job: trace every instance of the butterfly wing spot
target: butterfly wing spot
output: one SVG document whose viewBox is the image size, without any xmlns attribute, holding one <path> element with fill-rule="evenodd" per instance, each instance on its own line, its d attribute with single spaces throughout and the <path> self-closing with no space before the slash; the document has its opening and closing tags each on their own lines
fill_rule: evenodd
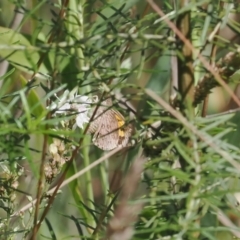
<svg viewBox="0 0 240 240">
<path fill-rule="evenodd" d="M 132 127 L 133 126 L 129 125 L 125 127 L 123 131 L 124 133 L 124 137 L 120 137 L 119 140 L 119 141 L 118 145 L 124 147 L 126 147 L 129 141 L 130 136 L 131 138 L 132 132 Z"/>
<path fill-rule="evenodd" d="M 124 137 L 125 135 L 124 131 L 120 128 L 125 124 L 125 122 L 123 118 L 120 114 L 121 113 L 117 114 L 115 112 L 115 119 L 116 117 L 118 127 L 118 131 L 119 137 Z"/>
</svg>

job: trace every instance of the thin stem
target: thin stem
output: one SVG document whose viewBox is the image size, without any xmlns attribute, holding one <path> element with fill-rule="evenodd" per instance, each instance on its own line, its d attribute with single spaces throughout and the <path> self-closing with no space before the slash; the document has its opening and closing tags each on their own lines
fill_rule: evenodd
<svg viewBox="0 0 240 240">
<path fill-rule="evenodd" d="M 181 95 L 185 108 L 192 105 L 194 97 L 194 79 L 193 68 L 192 49 L 191 49 L 187 46 L 186 41 L 184 41 L 180 38 L 179 37 L 180 42 L 178 47 L 180 50 L 182 54 L 180 56 L 178 53 L 178 83 L 179 91 Z M 178 16 L 177 23 L 177 27 L 184 37 L 186 40 L 190 41 L 191 36 L 191 32 L 190 21 L 191 11 L 186 11 Z M 190 4 L 189 1 L 184 0 L 180 0 L 179 8 L 183 8 L 188 4 Z M 194 108 L 190 107 L 189 111 L 191 111 L 192 115 L 194 114 L 193 109 Z"/>
<path fill-rule="evenodd" d="M 86 204 L 93 212 L 95 211 L 94 198 L 92 183 L 92 176 L 91 171 L 87 171 L 89 172 L 86 172 L 86 178 L 85 176 L 86 185 L 87 197 L 86 195 L 87 200 Z M 85 168 L 91 164 L 89 156 L 89 147 L 84 147 L 83 150 L 83 160 L 84 166 Z M 94 228 L 96 224 L 93 217 L 89 214 L 88 224 Z M 85 137 L 83 141 L 83 146 L 84 144 L 84 143 L 89 142 L 89 140 Z"/>
</svg>

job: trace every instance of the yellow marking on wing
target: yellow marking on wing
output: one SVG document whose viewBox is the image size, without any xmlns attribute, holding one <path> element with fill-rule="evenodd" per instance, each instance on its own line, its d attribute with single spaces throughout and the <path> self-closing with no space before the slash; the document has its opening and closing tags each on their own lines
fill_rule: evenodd
<svg viewBox="0 0 240 240">
<path fill-rule="evenodd" d="M 122 116 L 121 116 L 117 114 L 115 114 L 115 116 L 118 122 L 118 126 L 119 130 L 118 128 L 118 133 L 120 137 L 125 137 L 125 133 L 123 129 L 119 129 L 125 124 L 125 122 Z"/>
</svg>

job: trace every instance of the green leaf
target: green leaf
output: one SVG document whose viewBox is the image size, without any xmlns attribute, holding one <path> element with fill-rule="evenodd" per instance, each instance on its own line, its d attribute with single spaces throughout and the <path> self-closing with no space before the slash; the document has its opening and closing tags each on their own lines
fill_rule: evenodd
<svg viewBox="0 0 240 240">
<path fill-rule="evenodd" d="M 12 65 L 21 70 L 28 73 L 33 74 L 34 72 L 38 72 L 40 77 L 47 78 L 43 76 L 49 72 L 46 68 L 42 63 L 38 70 L 37 63 L 40 58 L 40 53 L 39 55 L 40 48 L 39 48 L 32 46 L 25 36 L 12 30 L 8 28 L 0 27 L 0 50 L 1 48 L 0 55 L 3 59 L 4 58 L 9 61 Z"/>
<path fill-rule="evenodd" d="M 26 98 L 30 109 L 31 109 L 31 115 L 32 113 L 35 117 L 39 117 L 43 113 L 45 109 L 40 99 L 38 94 L 37 94 L 35 90 L 31 89 L 28 94 Z M 20 76 L 20 80 L 23 87 L 27 85 L 26 84 L 29 82 L 22 76 Z"/>
<path fill-rule="evenodd" d="M 3 80 L 9 77 L 15 70 L 15 68 L 12 68 L 12 69 L 2 76 L 0 76 L 0 80 Z"/>
</svg>

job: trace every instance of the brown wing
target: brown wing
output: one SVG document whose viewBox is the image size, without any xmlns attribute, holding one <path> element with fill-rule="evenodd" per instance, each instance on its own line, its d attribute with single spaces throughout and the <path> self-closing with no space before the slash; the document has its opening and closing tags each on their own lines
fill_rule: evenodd
<svg viewBox="0 0 240 240">
<path fill-rule="evenodd" d="M 118 122 L 116 119 L 114 111 L 110 110 L 107 110 L 106 112 L 102 114 L 100 123 L 98 128 L 93 137 L 93 143 L 98 147 L 104 150 L 111 150 L 117 147 L 118 145 L 119 140 L 118 127 Z"/>
<path fill-rule="evenodd" d="M 124 137 L 119 137 L 119 140 L 118 145 L 122 147 L 126 147 L 129 141 L 130 136 L 131 137 L 133 130 L 133 128 L 131 124 L 128 125 L 123 127 L 124 135 Z"/>
<path fill-rule="evenodd" d="M 100 106 L 98 106 L 97 111 L 94 117 L 94 119 L 90 124 L 88 131 L 88 133 L 93 133 L 91 134 L 95 133 L 100 126 L 101 124 L 103 115 L 108 111 L 108 108 L 112 105 L 108 105 L 111 103 L 111 99 L 109 98 L 102 102 Z M 93 114 L 95 110 L 93 110 L 92 113 Z"/>
<path fill-rule="evenodd" d="M 112 101 L 110 97 L 103 101 L 101 106 L 98 108 L 95 119 L 90 125 L 88 132 L 95 133 L 92 140 L 95 145 L 101 149 L 106 150 L 111 150 L 119 146 L 125 147 L 127 145 L 130 136 L 132 132 L 132 128 L 130 125 L 126 126 L 123 126 L 125 122 L 124 121 L 124 117 L 117 110 L 107 109 L 112 105 Z"/>
<path fill-rule="evenodd" d="M 88 133 L 92 133 L 92 134 L 96 132 L 101 124 L 102 118 L 103 110 L 101 106 L 100 105 L 95 115 L 94 119 L 90 124 L 88 129 Z"/>
</svg>

